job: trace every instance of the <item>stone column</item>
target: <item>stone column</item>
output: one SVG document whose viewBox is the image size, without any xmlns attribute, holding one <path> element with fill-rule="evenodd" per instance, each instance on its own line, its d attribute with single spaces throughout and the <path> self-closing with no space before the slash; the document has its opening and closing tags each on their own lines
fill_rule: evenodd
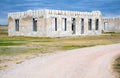
<svg viewBox="0 0 120 78">
<path fill-rule="evenodd" d="M 102 17 L 101 16 L 97 19 L 99 19 L 99 24 L 98 29 L 100 35 L 102 32 Z"/>
<path fill-rule="evenodd" d="M 61 24 L 62 26 L 61 18 L 62 20 L 62 18 L 58 16 L 57 19 L 57 31 L 62 31 Z"/>
<path fill-rule="evenodd" d="M 76 35 L 80 35 L 80 30 L 81 32 L 80 25 L 80 18 L 78 16 L 76 19 Z"/>
<path fill-rule="evenodd" d="M 92 31 L 95 31 L 95 22 L 96 18 L 92 18 Z"/>
<path fill-rule="evenodd" d="M 87 35 L 88 29 L 88 18 L 85 17 L 84 20 L 84 31 L 85 35 Z"/>
<path fill-rule="evenodd" d="M 67 31 L 72 34 L 72 22 L 71 17 L 68 17 L 67 20 Z"/>
<path fill-rule="evenodd" d="M 92 21 L 92 28 L 91 32 L 92 30 L 91 34 L 95 35 L 96 31 L 95 33 L 96 30 L 95 29 L 95 23 L 97 18 L 94 18 L 93 16 Z"/>
</svg>

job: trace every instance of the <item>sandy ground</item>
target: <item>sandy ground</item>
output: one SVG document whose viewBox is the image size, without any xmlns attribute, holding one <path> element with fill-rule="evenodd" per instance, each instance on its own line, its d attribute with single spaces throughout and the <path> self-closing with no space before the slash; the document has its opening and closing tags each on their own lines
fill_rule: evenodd
<svg viewBox="0 0 120 78">
<path fill-rule="evenodd" d="M 112 71 L 111 66 L 114 59 L 117 55 L 120 55 L 120 44 L 112 44 L 114 45 L 100 46 L 99 46 L 87 48 L 78 49 L 65 51 L 66 52 L 61 52 L 54 54 L 47 55 L 45 56 L 39 57 L 29 60 L 26 61 L 20 64 L 14 66 L 5 70 L 1 71 L 0 72 L 0 78 L 115 78 Z"/>
</svg>

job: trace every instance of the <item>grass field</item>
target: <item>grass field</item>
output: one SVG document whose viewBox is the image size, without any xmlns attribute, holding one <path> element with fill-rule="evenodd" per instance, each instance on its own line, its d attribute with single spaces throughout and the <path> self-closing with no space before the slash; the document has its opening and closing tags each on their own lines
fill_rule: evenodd
<svg viewBox="0 0 120 78">
<path fill-rule="evenodd" d="M 50 38 L 36 37 L 32 37 L 16 36 L 12 37 L 8 36 L 7 26 L 0 26 L 0 69 L 3 69 L 10 66 L 14 64 L 18 64 L 27 59 L 28 59 L 44 54 L 51 53 L 64 50 L 68 50 L 72 49 L 88 47 L 100 45 L 106 45 L 111 44 L 120 43 L 120 33 L 110 33 L 111 35 L 94 36 L 89 36 L 75 37 L 67 38 L 69 37 L 63 38 Z M 109 34 L 108 32 L 107 34 Z"/>
</svg>

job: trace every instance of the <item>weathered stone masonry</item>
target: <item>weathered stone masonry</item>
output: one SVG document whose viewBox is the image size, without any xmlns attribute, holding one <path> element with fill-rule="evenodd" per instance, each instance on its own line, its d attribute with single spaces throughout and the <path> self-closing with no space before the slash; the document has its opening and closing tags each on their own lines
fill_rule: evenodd
<svg viewBox="0 0 120 78">
<path fill-rule="evenodd" d="M 103 18 L 102 22 L 103 20 L 103 28 L 104 32 L 120 32 L 120 18 L 116 18 L 112 17 L 114 18 Z"/>
<path fill-rule="evenodd" d="M 10 13 L 8 15 L 9 26 L 8 30 L 9 36 L 31 36 L 48 37 L 56 37 L 73 36 L 90 35 L 101 35 L 102 29 L 103 31 L 103 26 L 102 15 L 100 11 L 85 12 L 71 11 L 52 10 L 45 9 L 43 10 L 29 10 L 24 12 L 20 12 Z"/>
</svg>

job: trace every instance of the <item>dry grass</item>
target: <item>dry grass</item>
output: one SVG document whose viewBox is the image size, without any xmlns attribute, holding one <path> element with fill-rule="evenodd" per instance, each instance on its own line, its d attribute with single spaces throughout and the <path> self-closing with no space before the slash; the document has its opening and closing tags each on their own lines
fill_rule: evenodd
<svg viewBox="0 0 120 78">
<path fill-rule="evenodd" d="M 115 73 L 116 77 L 116 78 L 120 78 L 120 56 L 116 58 L 113 63 L 113 69 Z"/>
<path fill-rule="evenodd" d="M 21 61 L 23 61 L 29 58 L 32 58 L 40 55 L 43 54 L 57 52 L 55 51 L 67 50 L 79 48 L 88 47 L 99 45 L 105 45 L 109 44 L 120 43 L 120 35 L 119 33 L 115 34 L 117 33 L 112 33 L 112 35 L 96 36 L 85 36 L 79 37 L 63 38 L 52 38 L 30 37 L 19 36 L 9 37 L 7 34 L 7 27 L 0 26 L 0 69 L 2 69 L 8 67 L 9 65 L 14 63 L 15 64 L 21 63 Z M 9 64 L 7 63 L 8 61 L 9 63 Z"/>
</svg>

